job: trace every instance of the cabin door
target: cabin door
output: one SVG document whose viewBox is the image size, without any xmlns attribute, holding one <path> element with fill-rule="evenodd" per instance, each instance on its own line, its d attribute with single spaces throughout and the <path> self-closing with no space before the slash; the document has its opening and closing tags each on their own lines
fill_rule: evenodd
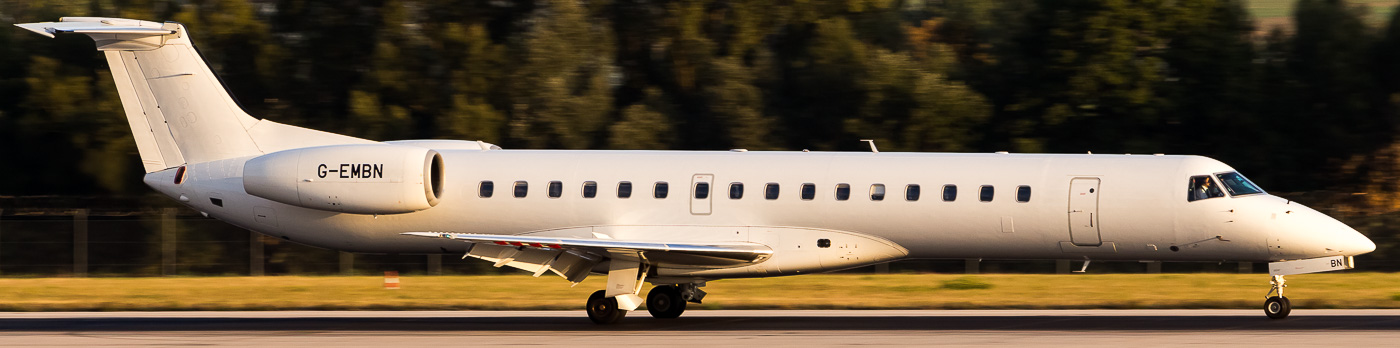
<svg viewBox="0 0 1400 348">
<path fill-rule="evenodd" d="M 1082 246 L 1097 246 L 1102 244 L 1099 227 L 1098 201 L 1100 179 L 1096 178 L 1076 178 L 1071 180 L 1068 217 L 1072 244 Z"/>
<path fill-rule="evenodd" d="M 713 175 L 709 174 L 697 174 L 693 176 L 691 188 L 691 213 L 694 215 L 709 215 L 712 211 L 712 197 L 713 186 L 712 188 Z"/>
</svg>

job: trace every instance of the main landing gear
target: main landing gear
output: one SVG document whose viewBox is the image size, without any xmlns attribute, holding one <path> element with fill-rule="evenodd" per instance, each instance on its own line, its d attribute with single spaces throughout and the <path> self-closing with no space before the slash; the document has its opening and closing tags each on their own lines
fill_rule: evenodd
<svg viewBox="0 0 1400 348">
<path fill-rule="evenodd" d="M 700 303 L 706 293 L 698 288 L 705 284 L 703 282 L 697 283 L 666 285 L 655 286 L 649 293 L 646 302 L 648 310 L 653 317 L 663 319 L 678 318 L 685 310 L 688 303 Z"/>
<path fill-rule="evenodd" d="M 698 288 L 704 283 L 696 284 L 688 284 L 660 285 L 653 288 L 649 293 L 646 299 L 647 310 L 653 317 L 661 319 L 670 319 L 679 317 L 686 309 L 688 303 L 700 303 L 706 293 Z M 625 317 L 628 311 L 622 308 L 616 297 L 608 298 L 605 290 L 600 290 L 593 293 L 588 300 L 586 310 L 589 317 L 594 323 L 605 325 L 618 323 Z"/>
<path fill-rule="evenodd" d="M 1266 296 L 1267 298 L 1264 310 L 1267 317 L 1273 319 L 1282 319 L 1287 317 L 1291 311 L 1291 305 L 1289 300 L 1283 295 L 1283 290 L 1285 286 L 1285 281 L 1282 275 L 1274 275 L 1271 280 L 1271 290 Z"/>
<path fill-rule="evenodd" d="M 683 299 L 681 293 L 675 285 L 661 285 L 653 288 L 648 294 L 646 304 L 648 310 L 653 317 L 657 318 L 666 319 L 677 318 L 684 312 L 687 306 L 687 302 Z"/>
<path fill-rule="evenodd" d="M 597 324 L 615 324 L 625 317 L 628 311 L 621 309 L 617 300 L 615 297 L 606 297 L 606 290 L 598 290 L 591 295 L 587 302 L 586 310 L 590 320 Z"/>
</svg>

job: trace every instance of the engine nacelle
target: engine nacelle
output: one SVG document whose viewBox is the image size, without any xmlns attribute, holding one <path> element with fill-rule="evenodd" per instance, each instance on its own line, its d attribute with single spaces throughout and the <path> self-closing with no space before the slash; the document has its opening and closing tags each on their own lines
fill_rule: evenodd
<svg viewBox="0 0 1400 348">
<path fill-rule="evenodd" d="M 418 211 L 434 207 L 441 197 L 444 178 L 444 168 L 440 154 L 427 148 L 386 144 L 365 144 L 361 145 L 340 145 L 295 149 L 276 152 L 253 158 L 244 165 L 243 183 L 245 191 L 251 195 L 291 205 L 321 210 L 361 214 L 392 214 Z"/>
</svg>

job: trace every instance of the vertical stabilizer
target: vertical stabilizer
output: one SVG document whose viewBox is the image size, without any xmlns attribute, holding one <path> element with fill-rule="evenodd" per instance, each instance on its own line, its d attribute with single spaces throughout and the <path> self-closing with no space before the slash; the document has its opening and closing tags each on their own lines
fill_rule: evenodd
<svg viewBox="0 0 1400 348">
<path fill-rule="evenodd" d="M 58 22 L 28 23 L 15 25 L 51 38 L 56 33 L 84 33 L 96 41 L 97 49 L 105 53 L 146 171 L 153 172 L 187 163 L 194 163 L 262 154 L 247 130 L 258 123 L 235 103 L 193 46 L 184 26 L 177 23 L 161 23 L 126 19 L 86 17 L 64 17 Z"/>
</svg>

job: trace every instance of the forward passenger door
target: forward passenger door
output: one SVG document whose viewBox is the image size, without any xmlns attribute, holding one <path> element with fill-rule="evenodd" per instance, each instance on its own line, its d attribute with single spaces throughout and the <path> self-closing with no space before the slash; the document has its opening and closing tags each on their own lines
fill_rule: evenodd
<svg viewBox="0 0 1400 348">
<path fill-rule="evenodd" d="M 1070 184 L 1068 217 L 1072 244 L 1082 246 L 1097 246 L 1102 244 L 1099 231 L 1098 200 L 1100 179 L 1096 178 L 1073 178 Z"/>
</svg>

